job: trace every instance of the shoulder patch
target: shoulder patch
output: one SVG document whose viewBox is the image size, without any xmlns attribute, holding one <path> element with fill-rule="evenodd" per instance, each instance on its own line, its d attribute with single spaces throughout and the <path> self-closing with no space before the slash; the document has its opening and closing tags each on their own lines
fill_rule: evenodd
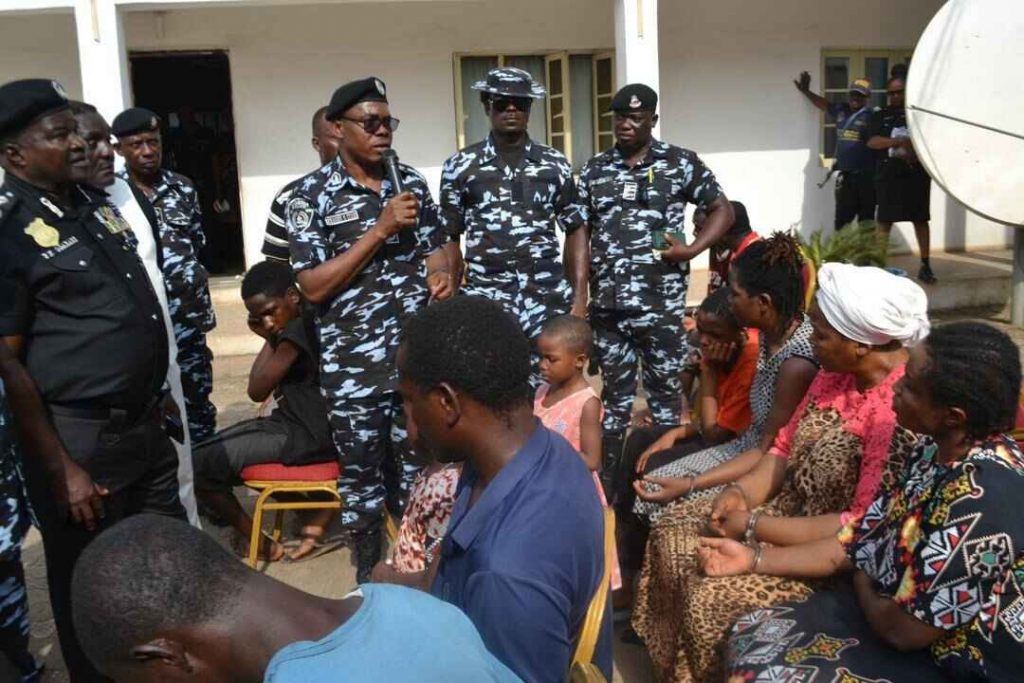
<svg viewBox="0 0 1024 683">
<path fill-rule="evenodd" d="M 312 222 L 314 211 L 312 204 L 307 198 L 300 196 L 289 199 L 285 212 L 286 219 L 287 223 L 297 229 L 302 230 L 308 227 Z"/>
</svg>

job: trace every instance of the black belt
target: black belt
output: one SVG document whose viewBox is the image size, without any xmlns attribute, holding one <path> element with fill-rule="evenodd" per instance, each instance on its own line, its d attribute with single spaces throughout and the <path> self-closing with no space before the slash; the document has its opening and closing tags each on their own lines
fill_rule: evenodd
<svg viewBox="0 0 1024 683">
<path fill-rule="evenodd" d="M 128 408 L 102 406 L 90 401 L 55 403 L 47 404 L 52 414 L 59 416 L 81 419 L 119 421 L 127 427 L 136 424 L 153 413 L 163 400 L 164 393 L 153 397 L 143 405 L 140 411 L 138 407 Z"/>
</svg>

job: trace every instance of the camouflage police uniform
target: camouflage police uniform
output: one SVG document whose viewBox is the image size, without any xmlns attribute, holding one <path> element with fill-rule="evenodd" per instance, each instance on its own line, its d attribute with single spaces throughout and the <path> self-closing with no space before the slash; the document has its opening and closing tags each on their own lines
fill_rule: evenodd
<svg viewBox="0 0 1024 683">
<path fill-rule="evenodd" d="M 343 468 L 337 485 L 345 503 L 341 513 L 342 523 L 358 534 L 378 531 L 385 503 L 398 516 L 418 468 L 408 461 L 409 446 L 397 383 L 396 355 L 402 322 L 429 302 L 424 258 L 447 243 L 446 233 L 437 226 L 437 210 L 423 176 L 403 163 L 400 167 L 403 186 L 417 197 L 420 206 L 418 224 L 391 237 L 344 289 L 319 307 L 318 316 L 321 350 L 321 388 L 328 402 L 330 428 Z M 385 205 L 394 195 L 391 183 L 385 178 L 379 194 L 353 180 L 339 157 L 299 181 L 285 210 L 292 266 L 298 274 L 345 252 L 372 228 Z"/>
<path fill-rule="evenodd" d="M 20 470 L 19 456 L 15 447 L 3 384 L 0 381 L 0 650 L 11 662 L 20 676 L 18 680 L 24 683 L 41 680 L 41 671 L 28 649 L 30 629 L 26 586 L 21 557 L 21 546 L 31 521 Z"/>
<path fill-rule="evenodd" d="M 449 158 L 443 166 L 440 193 L 441 223 L 454 240 L 465 233 L 466 283 L 461 291 L 498 301 L 520 324 L 527 337 L 533 342 L 547 318 L 570 312 L 573 291 L 564 273 L 557 232 L 558 224 L 568 234 L 582 226 L 585 220 L 578 204 L 571 165 L 560 151 L 528 139 L 516 168 L 509 167 L 497 152 L 493 133 L 484 140 L 466 148 Z M 472 88 L 498 97 L 542 99 L 545 90 L 524 70 L 512 68 L 491 69 L 486 80 L 475 83 Z M 535 370 L 533 381 L 540 382 Z"/>
<path fill-rule="evenodd" d="M 190 434 L 193 443 L 199 443 L 214 434 L 216 423 L 216 409 L 209 397 L 212 390 L 212 354 L 207 345 L 206 334 L 216 326 L 216 320 L 208 286 L 208 273 L 197 256 L 205 244 L 199 200 L 191 181 L 179 174 L 163 169 L 160 180 L 153 188 L 154 192 L 149 198 L 158 216 L 163 260 L 162 267 L 168 295 L 168 307 L 173 325 Z M 121 177 L 129 181 L 127 171 L 120 171 Z"/>
<path fill-rule="evenodd" d="M 723 194 L 713 174 L 694 152 L 652 139 L 648 154 L 633 168 L 629 168 L 617 146 L 589 160 L 580 173 L 579 198 L 586 211 L 591 231 L 590 316 L 603 378 L 604 426 L 605 436 L 620 437 L 628 426 L 638 383 L 638 361 L 642 368 L 643 384 L 654 420 L 659 424 L 677 424 L 680 410 L 680 370 L 690 348 L 681 325 L 689 278 L 689 262 L 671 263 L 655 252 L 654 232 L 664 230 L 683 232 L 685 203 L 707 205 Z"/>
<path fill-rule="evenodd" d="M 498 302 L 517 319 L 528 339 L 535 340 L 545 319 L 570 312 L 572 289 L 564 274 L 557 232 L 559 223 L 568 234 L 583 225 L 583 214 L 577 203 L 571 166 L 559 150 L 528 140 L 517 168 L 506 167 L 496 152 L 492 136 L 485 140 L 464 149 L 447 160 L 443 167 L 440 195 L 442 224 L 453 237 L 465 233 L 466 283 L 461 291 L 467 294 L 483 296 Z"/>
</svg>

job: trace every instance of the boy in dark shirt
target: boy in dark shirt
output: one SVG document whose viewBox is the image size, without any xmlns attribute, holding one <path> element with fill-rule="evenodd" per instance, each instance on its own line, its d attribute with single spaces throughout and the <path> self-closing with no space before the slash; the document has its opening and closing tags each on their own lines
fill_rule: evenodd
<svg viewBox="0 0 1024 683">
<path fill-rule="evenodd" d="M 288 465 L 303 465 L 334 460 L 337 456 L 329 431 L 326 404 L 320 392 L 318 377 L 319 347 L 313 312 L 305 303 L 294 282 L 294 274 L 287 264 L 270 261 L 257 264 L 246 274 L 241 287 L 242 298 L 249 313 L 248 322 L 250 329 L 266 341 L 254 362 L 249 376 L 248 393 L 252 401 L 262 402 L 272 395 L 278 404 L 269 416 L 247 420 L 221 431 L 194 449 L 193 456 L 197 496 L 211 511 L 220 516 L 246 538 L 251 534 L 252 522 L 232 493 L 231 487 L 241 483 L 240 474 L 246 466 L 270 462 Z M 303 529 L 303 542 L 290 558 L 297 559 L 313 550 L 330 516 L 330 511 L 320 511 Z M 283 547 L 265 538 L 260 551 L 265 559 L 278 560 L 284 555 Z"/>
</svg>

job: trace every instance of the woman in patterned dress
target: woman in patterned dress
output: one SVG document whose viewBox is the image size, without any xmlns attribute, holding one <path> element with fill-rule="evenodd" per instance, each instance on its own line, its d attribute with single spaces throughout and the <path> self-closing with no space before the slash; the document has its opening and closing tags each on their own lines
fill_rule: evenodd
<svg viewBox="0 0 1024 683">
<path fill-rule="evenodd" d="M 728 650 L 729 681 L 924 681 L 928 680 L 1017 681 L 1024 666 L 1024 528 L 1019 502 L 1024 496 L 1024 456 L 1007 432 L 1013 426 L 1021 380 L 1019 350 L 1005 334 L 981 323 L 954 323 L 937 328 L 924 344 L 911 350 L 904 377 L 895 387 L 894 406 L 900 425 L 924 434 L 899 477 L 878 496 L 862 516 L 848 520 L 838 535 L 807 544 L 756 549 L 725 539 L 704 539 L 700 559 L 708 575 L 763 574 L 810 577 L 852 572 L 852 584 L 742 616 L 732 629 Z"/>
<path fill-rule="evenodd" d="M 897 472 L 916 438 L 898 427 L 891 406 L 894 385 L 902 375 L 908 352 L 903 346 L 917 343 L 928 331 L 926 295 L 917 284 L 879 269 L 829 263 L 821 268 L 816 302 L 811 311 L 814 352 L 822 368 L 790 422 L 779 433 L 769 450 L 757 453 L 758 465 L 720 492 L 713 502 L 684 501 L 666 513 L 652 529 L 647 560 L 640 581 L 640 608 L 634 614 L 633 625 L 644 640 L 662 678 L 682 681 L 719 679 L 722 664 L 720 646 L 731 623 L 744 612 L 808 594 L 816 587 L 807 582 L 760 576 L 709 578 L 700 575 L 696 550 L 709 525 L 715 535 L 789 545 L 834 535 L 844 522 L 863 511 L 873 499 L 883 478 Z"/>
<path fill-rule="evenodd" d="M 730 270 L 732 309 L 741 325 L 758 329 L 760 349 L 755 377 L 750 389 L 751 426 L 732 441 L 678 458 L 647 473 L 643 491 L 664 491 L 658 499 L 638 497 L 632 511 L 653 521 L 663 512 L 666 503 L 683 496 L 695 499 L 709 499 L 720 490 L 720 485 L 733 481 L 751 469 L 757 462 L 750 449 L 768 447 L 778 431 L 788 422 L 817 372 L 817 366 L 810 343 L 811 327 L 803 310 L 803 261 L 796 241 L 788 234 L 776 233 L 770 237 L 753 243 L 740 254 Z"/>
</svg>

